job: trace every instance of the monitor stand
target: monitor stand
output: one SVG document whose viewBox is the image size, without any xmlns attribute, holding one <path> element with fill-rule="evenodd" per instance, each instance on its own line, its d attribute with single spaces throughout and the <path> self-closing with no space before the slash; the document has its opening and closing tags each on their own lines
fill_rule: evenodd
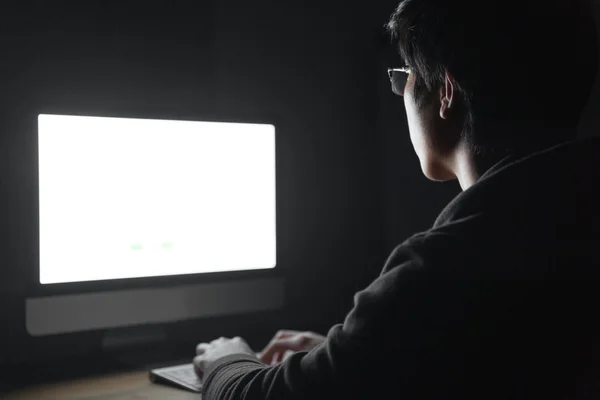
<svg viewBox="0 0 600 400">
<path fill-rule="evenodd" d="M 192 361 L 194 354 L 193 348 L 191 349 L 188 356 L 184 357 L 179 350 L 169 345 L 167 338 L 167 334 L 164 328 L 156 326 L 140 326 L 122 329 L 109 330 L 104 333 L 102 340 L 102 348 L 105 355 L 126 366 L 132 369 L 149 369 L 179 363 L 187 363 Z"/>
<path fill-rule="evenodd" d="M 105 341 L 105 346 L 112 348 L 132 340 L 153 341 L 165 335 L 156 328 L 152 329 L 144 328 L 137 331 L 135 327 L 158 327 L 162 324 L 217 316 L 238 315 L 261 311 L 281 310 L 284 304 L 284 280 L 278 277 L 200 283 L 169 287 L 161 287 L 94 292 L 26 298 L 26 329 L 31 336 L 44 336 L 56 334 L 83 332 L 93 330 L 110 329 Z"/>
<path fill-rule="evenodd" d="M 153 345 L 166 342 L 167 336 L 165 329 L 161 327 L 153 326 L 140 326 L 134 327 L 120 329 L 106 330 L 102 339 L 102 348 L 107 352 L 119 351 L 124 349 L 144 346 Z"/>
</svg>

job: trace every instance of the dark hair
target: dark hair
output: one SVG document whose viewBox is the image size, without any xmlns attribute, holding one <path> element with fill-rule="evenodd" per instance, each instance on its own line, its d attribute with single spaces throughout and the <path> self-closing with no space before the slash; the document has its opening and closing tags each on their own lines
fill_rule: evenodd
<svg viewBox="0 0 600 400">
<path fill-rule="evenodd" d="M 506 150 L 518 146 L 554 144 L 571 138 L 564 136 L 567 129 L 551 129 L 557 126 L 573 128 L 577 125 L 592 89 L 598 67 L 598 53 L 596 32 L 591 5 L 583 0 L 521 0 L 517 2 L 494 0 L 404 0 L 394 12 L 387 27 L 393 38 L 397 39 L 400 55 L 415 75 L 415 97 L 418 104 L 442 86 L 446 70 L 454 76 L 465 109 L 464 138 L 481 151 Z M 518 136 L 510 134 L 505 128 L 516 123 L 523 126 L 546 127 L 550 129 L 533 129 L 526 137 L 521 130 Z"/>
</svg>

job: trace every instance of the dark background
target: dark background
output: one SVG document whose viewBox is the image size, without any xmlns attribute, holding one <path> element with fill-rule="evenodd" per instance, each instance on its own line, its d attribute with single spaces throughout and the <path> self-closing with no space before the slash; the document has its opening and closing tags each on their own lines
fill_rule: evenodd
<svg viewBox="0 0 600 400">
<path fill-rule="evenodd" d="M 352 306 L 352 296 L 377 276 L 389 252 L 407 237 L 430 226 L 443 206 L 460 190 L 456 182 L 437 184 L 424 179 L 408 136 L 402 100 L 391 94 L 385 69 L 395 61 L 383 27 L 398 0 L 365 3 L 336 0 L 293 2 L 277 0 L 86 1 L 23 1 L 3 3 L 0 15 L 0 167 L 0 366 L 39 362 L 56 365 L 77 356 L 92 358 L 99 354 L 100 332 L 32 340 L 25 333 L 23 300 L 28 289 L 23 279 L 34 266 L 31 239 L 38 233 L 31 227 L 37 217 L 35 205 L 36 182 L 32 180 L 37 113 L 45 112 L 192 118 L 215 115 L 237 118 L 273 116 L 278 122 L 278 220 L 279 264 L 287 282 L 286 307 L 282 312 L 220 318 L 178 324 L 170 329 L 180 350 L 198 341 L 233 335 L 245 336 L 253 346 L 260 349 L 277 329 L 288 328 L 326 332 L 333 323 L 341 322 Z M 585 137 L 600 130 L 600 90 L 595 91 L 581 128 Z M 567 79 L 569 71 L 557 68 L 557 79 Z"/>
</svg>

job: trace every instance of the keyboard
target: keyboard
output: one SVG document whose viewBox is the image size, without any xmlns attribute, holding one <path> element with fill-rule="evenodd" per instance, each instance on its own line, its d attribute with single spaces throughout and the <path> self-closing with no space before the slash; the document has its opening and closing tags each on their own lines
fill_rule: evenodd
<svg viewBox="0 0 600 400">
<path fill-rule="evenodd" d="M 153 382 L 171 385 L 201 394 L 202 388 L 202 381 L 197 376 L 193 364 L 189 364 L 186 364 L 155 369 L 150 370 L 150 380 Z"/>
<path fill-rule="evenodd" d="M 197 376 L 193 364 L 189 364 L 185 364 L 154 369 L 150 370 L 150 381 L 157 383 L 166 384 L 185 389 L 195 392 L 200 393 L 202 392 L 202 381 Z M 289 350 L 283 356 L 282 360 L 286 359 L 294 353 L 293 351 Z"/>
</svg>

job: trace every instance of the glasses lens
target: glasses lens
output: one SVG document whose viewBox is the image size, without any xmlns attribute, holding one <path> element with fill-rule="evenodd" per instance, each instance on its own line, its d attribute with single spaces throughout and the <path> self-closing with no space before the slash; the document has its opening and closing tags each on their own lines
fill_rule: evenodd
<svg viewBox="0 0 600 400">
<path fill-rule="evenodd" d="M 403 96 L 408 77 L 408 73 L 401 71 L 388 70 L 388 74 L 390 78 L 392 90 L 395 95 Z"/>
</svg>

